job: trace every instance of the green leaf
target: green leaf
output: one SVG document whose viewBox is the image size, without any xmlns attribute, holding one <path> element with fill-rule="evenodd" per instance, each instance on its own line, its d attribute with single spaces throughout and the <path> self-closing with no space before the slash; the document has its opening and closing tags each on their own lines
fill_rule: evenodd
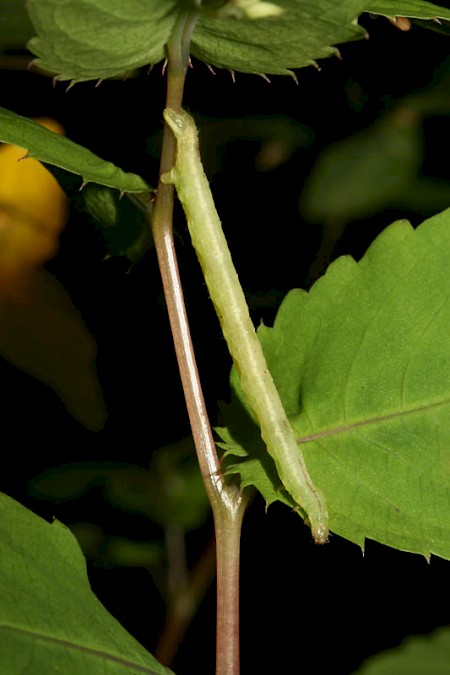
<svg viewBox="0 0 450 675">
<path fill-rule="evenodd" d="M 186 0 L 134 0 L 125 4 L 118 0 L 29 0 L 28 9 L 38 35 L 30 41 L 29 48 L 38 57 L 38 65 L 43 69 L 58 74 L 58 79 L 77 81 L 110 77 L 147 64 L 156 64 L 165 57 L 164 48 L 181 12 L 186 13 Z M 337 53 L 333 45 L 364 37 L 365 31 L 356 24 L 357 16 L 366 9 L 367 0 L 276 0 L 275 4 L 286 10 L 280 15 L 257 19 L 225 16 L 205 6 L 192 36 L 191 51 L 194 56 L 211 65 L 249 73 L 291 74 L 289 69 L 312 65 L 316 59 L 328 57 Z"/>
<path fill-rule="evenodd" d="M 70 201 L 72 214 L 79 213 L 81 218 L 91 224 L 100 232 L 107 249 L 106 257 L 121 256 L 126 256 L 132 264 L 137 263 L 153 245 L 153 240 L 149 221 L 152 211 L 152 195 L 148 192 L 137 195 L 128 192 L 125 196 L 115 189 L 94 183 L 88 183 L 81 191 L 79 177 L 58 167 L 47 165 L 47 169 L 51 172 Z"/>
<path fill-rule="evenodd" d="M 417 636 L 409 638 L 399 647 L 385 652 L 372 657 L 357 671 L 357 675 L 425 675 L 447 675 L 450 656 L 450 628 L 444 627 L 427 636 Z"/>
<path fill-rule="evenodd" d="M 324 244 L 333 244 L 341 237 L 343 226 L 349 221 L 366 217 L 378 213 L 387 208 L 394 208 L 412 211 L 436 212 L 448 206 L 450 195 L 449 184 L 422 175 L 423 145 L 423 118 L 444 113 L 442 100 L 435 91 L 428 96 L 421 93 L 402 101 L 392 110 L 371 126 L 326 148 L 319 156 L 304 186 L 300 200 L 302 214 L 311 222 L 321 223 L 325 228 Z"/>
<path fill-rule="evenodd" d="M 450 20 L 450 9 L 424 0 L 375 0 L 374 2 L 370 2 L 367 11 L 375 14 L 379 14 L 390 18 L 398 16 L 421 19 L 441 19 Z"/>
<path fill-rule="evenodd" d="M 0 141 L 18 146 L 28 151 L 26 156 L 35 158 L 45 163 L 58 167 L 82 177 L 83 183 L 92 182 L 109 187 L 115 188 L 123 192 L 139 192 L 148 191 L 149 187 L 141 177 L 135 174 L 125 172 L 110 162 L 103 160 L 87 149 L 62 136 L 47 129 L 32 120 L 17 114 L 4 108 L 0 108 Z"/>
<path fill-rule="evenodd" d="M 63 501 L 77 498 L 92 487 L 100 485 L 104 486 L 104 498 L 117 506 L 130 511 L 143 514 L 164 527 L 177 526 L 187 529 L 198 528 L 204 523 L 210 511 L 209 503 L 199 468 L 191 436 L 177 442 L 160 448 L 153 452 L 151 461 L 148 469 L 132 465 L 127 465 L 100 463 L 87 463 L 83 467 L 70 465 L 50 469 L 34 478 L 30 486 L 31 493 L 41 499 Z"/>
<path fill-rule="evenodd" d="M 348 256 L 338 259 L 308 293 L 300 290 L 291 291 L 282 304 L 273 329 L 262 327 L 258 333 L 273 375 L 314 483 L 324 492 L 330 515 L 330 530 L 362 546 L 366 537 L 403 550 L 450 558 L 450 275 L 450 209 L 424 222 L 415 232 L 405 220 L 394 223 L 378 237 L 358 264 Z M 242 431 L 242 421 L 235 418 L 236 401 L 227 415 L 233 446 L 222 436 L 229 454 L 239 457 L 232 471 L 244 472 L 244 483 L 262 487 L 258 475 L 252 476 L 243 458 L 253 449 L 245 444 L 249 431 Z M 270 479 L 271 489 L 263 494 L 269 503 L 280 496 L 280 482 Z M 272 462 L 255 437 L 259 449 L 252 461 L 261 461 L 260 470 Z M 233 372 L 232 382 L 239 395 L 238 378 Z"/>
<path fill-rule="evenodd" d="M 126 537 L 112 536 L 105 534 L 101 528 L 95 524 L 79 522 L 72 525 L 71 529 L 86 556 L 90 559 L 95 561 L 96 566 L 101 566 L 109 568 L 118 566 L 131 567 L 143 567 L 148 571 L 165 566 L 165 550 L 162 542 L 142 541 L 136 541 Z"/>
<path fill-rule="evenodd" d="M 134 675 L 141 673 L 152 675 L 168 675 L 171 671 L 161 665 L 133 638 L 121 626 L 104 608 L 92 592 L 89 585 L 84 558 L 74 536 L 69 529 L 57 521 L 49 524 L 7 496 L 0 494 L 0 539 L 2 543 L 0 555 L 0 672 L 10 675 L 21 675 L 26 672 L 30 675 L 59 672 L 69 675 L 84 673 L 91 675 Z"/>
<path fill-rule="evenodd" d="M 0 50 L 24 48 L 25 44 L 33 34 L 33 28 L 26 10 L 25 4 L 20 0 L 3 0 L 0 4 Z"/>
<path fill-rule="evenodd" d="M 58 74 L 58 79 L 79 81 L 112 77 L 145 65 L 158 63 L 165 58 L 164 47 L 168 40 L 176 20 L 181 5 L 175 0 L 119 0 L 29 0 L 28 11 L 39 37 L 32 39 L 28 45 L 30 50 L 39 57 L 37 63 L 42 69 Z"/>
<path fill-rule="evenodd" d="M 258 20 L 247 18 L 240 20 L 203 16 L 199 21 L 197 29 L 193 35 L 191 51 L 194 56 L 214 66 L 247 73 L 290 74 L 290 69 L 313 65 L 316 59 L 334 56 L 337 52 L 333 45 L 363 38 L 365 34 L 364 30 L 356 24 L 356 19 L 361 12 L 365 10 L 365 3 L 358 0 L 346 0 L 339 2 L 335 0 L 277 0 L 276 3 L 286 10 L 282 15 Z"/>
<path fill-rule="evenodd" d="M 370 128 L 326 148 L 317 161 L 307 181 L 301 197 L 302 212 L 310 222 L 329 223 L 345 223 L 353 219 L 365 217 L 381 211 L 384 207 L 408 203 L 409 194 L 417 200 L 420 189 L 418 176 L 422 155 L 421 119 L 411 100 L 400 105 Z"/>
<path fill-rule="evenodd" d="M 107 499 L 116 505 L 132 511 L 143 513 L 157 523 L 164 527 L 178 526 L 188 530 L 198 528 L 204 523 L 210 511 L 210 507 L 199 468 L 192 437 L 188 437 L 170 445 L 160 448 L 154 452 L 148 470 L 140 468 L 132 468 L 120 471 L 110 471 L 106 476 Z"/>
<path fill-rule="evenodd" d="M 106 243 L 109 256 L 127 256 L 132 263 L 136 262 L 149 250 L 153 243 L 151 231 L 146 214 L 134 203 L 128 199 L 121 198 L 118 192 L 106 187 L 93 184 L 88 186 L 81 192 L 80 199 L 75 198 L 75 203 L 80 206 L 81 210 L 86 213 L 100 231 Z M 148 207 L 151 208 L 150 197 L 147 197 Z"/>
</svg>

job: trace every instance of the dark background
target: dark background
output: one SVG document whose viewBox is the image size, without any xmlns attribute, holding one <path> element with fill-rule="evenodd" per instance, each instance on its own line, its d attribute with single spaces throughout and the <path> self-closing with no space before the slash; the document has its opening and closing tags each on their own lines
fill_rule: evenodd
<svg viewBox="0 0 450 675">
<path fill-rule="evenodd" d="M 205 65 L 195 61 L 187 79 L 185 104 L 199 119 L 218 207 L 255 321 L 270 324 L 282 297 L 291 288 L 308 286 L 308 269 L 320 243 L 320 227 L 303 221 L 297 205 L 301 187 L 319 152 L 329 144 L 365 128 L 405 96 L 430 86 L 449 71 L 450 38 L 417 26 L 404 34 L 385 21 L 363 18 L 371 39 L 341 47 L 342 60 L 330 59 L 321 63 L 321 72 L 311 68 L 297 72 L 298 84 L 289 78 L 272 77 L 270 85 L 260 77 L 237 74 L 235 84 L 227 71 L 212 75 Z M 1 489 L 50 519 L 53 515 L 67 524 L 95 517 L 110 532 L 137 538 L 157 537 L 158 529 L 141 518 L 110 508 L 95 491 L 73 504 L 40 503 L 29 495 L 29 480 L 45 469 L 74 462 L 115 461 L 146 466 L 153 450 L 189 434 L 154 249 L 131 269 L 122 257 L 104 261 L 104 245 L 98 233 L 74 211 L 61 238 L 60 253 L 46 267 L 61 280 L 98 343 L 98 370 L 108 408 L 106 429 L 97 433 L 86 431 L 66 411 L 52 391 L 6 362 L 0 363 L 3 439 Z M 366 656 L 398 644 L 406 635 L 425 633 L 449 621 L 448 563 L 432 556 L 431 561 L 368 541 L 364 551 L 334 535 L 327 546 L 316 547 L 299 517 L 277 504 L 266 511 L 257 498 L 246 516 L 242 539 L 242 673 L 352 673 Z M 161 125 L 166 83 L 159 66 L 149 74 L 142 72 L 128 81 L 79 84 L 66 92 L 66 85 L 29 71 L 0 70 L 1 105 L 25 116 L 54 116 L 65 127 L 67 136 L 126 169 L 140 173 L 156 184 L 158 135 Z M 218 414 L 217 401 L 228 397 L 229 360 L 181 218 L 176 223 L 180 264 L 207 403 L 214 423 Z M 91 585 L 107 608 L 151 651 L 164 619 L 164 606 L 146 570 L 106 569 L 89 563 Z M 236 139 L 243 117 L 282 115 L 296 120 L 313 131 L 308 147 L 298 147 L 284 165 L 265 173 L 254 170 L 259 140 Z M 178 673 L 210 674 L 214 669 L 214 588 L 209 589 L 172 667 Z M 431 213 L 388 211 L 348 225 L 334 253 L 360 256 L 379 231 L 396 218 L 406 216 L 415 224 Z M 448 181 L 449 119 L 443 115 L 424 124 L 424 172 Z M 211 123 L 231 117 L 231 140 L 214 149 Z M 211 535 L 211 522 L 188 537 L 191 564 Z"/>
</svg>

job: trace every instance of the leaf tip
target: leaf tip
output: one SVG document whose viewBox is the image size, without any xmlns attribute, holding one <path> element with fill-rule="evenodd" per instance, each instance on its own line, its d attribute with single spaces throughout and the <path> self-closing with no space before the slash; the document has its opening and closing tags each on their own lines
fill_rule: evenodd
<svg viewBox="0 0 450 675">
<path fill-rule="evenodd" d="M 27 69 L 30 70 L 35 69 L 33 68 L 39 69 L 39 67 L 38 63 L 39 59 L 35 58 L 36 59 L 31 59 L 28 64 Z"/>
<path fill-rule="evenodd" d="M 29 150 L 25 154 L 17 159 L 17 162 L 24 161 L 22 160 L 30 159 L 32 156 Z"/>
<path fill-rule="evenodd" d="M 286 69 L 283 74 L 290 76 L 291 78 L 297 86 L 299 84 L 297 76 L 295 72 L 289 69 Z"/>
</svg>

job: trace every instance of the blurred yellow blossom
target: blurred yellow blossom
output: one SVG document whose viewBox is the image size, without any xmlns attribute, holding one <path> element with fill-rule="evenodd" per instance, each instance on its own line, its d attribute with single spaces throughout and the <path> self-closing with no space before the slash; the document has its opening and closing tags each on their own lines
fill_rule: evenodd
<svg viewBox="0 0 450 675">
<path fill-rule="evenodd" d="M 96 345 L 62 285 L 41 266 L 56 254 L 60 235 L 68 216 L 68 200 L 53 175 L 38 161 L 27 157 L 24 148 L 6 144 L 0 146 L 0 355 L 19 368 L 52 387 L 72 414 L 85 426 L 93 430 L 101 429 L 106 418 L 106 409 L 95 367 Z M 36 121 L 52 131 L 63 135 L 64 129 L 54 120 L 45 118 Z"/>
<path fill-rule="evenodd" d="M 68 206 L 66 196 L 53 176 L 38 160 L 27 158 L 25 150 L 16 146 L 6 144 L 0 146 L 0 293 L 20 293 L 21 282 L 27 279 L 29 273 L 56 254 L 58 247 L 58 240 L 67 218 Z M 58 122 L 48 118 L 36 120 L 47 128 L 62 135 L 64 131 Z"/>
</svg>

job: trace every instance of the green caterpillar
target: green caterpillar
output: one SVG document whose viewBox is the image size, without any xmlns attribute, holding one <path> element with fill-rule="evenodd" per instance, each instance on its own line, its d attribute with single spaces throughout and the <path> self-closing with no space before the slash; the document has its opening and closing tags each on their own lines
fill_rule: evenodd
<svg viewBox="0 0 450 675">
<path fill-rule="evenodd" d="M 328 514 L 323 494 L 313 485 L 268 367 L 248 311 L 248 307 L 234 266 L 199 155 L 198 134 L 193 118 L 186 112 L 177 113 L 171 109 L 166 109 L 163 116 L 177 139 L 176 163 L 171 171 L 162 175 L 161 180 L 165 183 L 173 183 L 184 210 L 193 245 L 195 249 L 231 355 L 239 374 L 242 388 L 261 428 L 261 435 L 275 463 L 282 483 L 294 500 L 307 514 L 314 539 L 318 543 L 325 543 L 328 539 Z"/>
</svg>

